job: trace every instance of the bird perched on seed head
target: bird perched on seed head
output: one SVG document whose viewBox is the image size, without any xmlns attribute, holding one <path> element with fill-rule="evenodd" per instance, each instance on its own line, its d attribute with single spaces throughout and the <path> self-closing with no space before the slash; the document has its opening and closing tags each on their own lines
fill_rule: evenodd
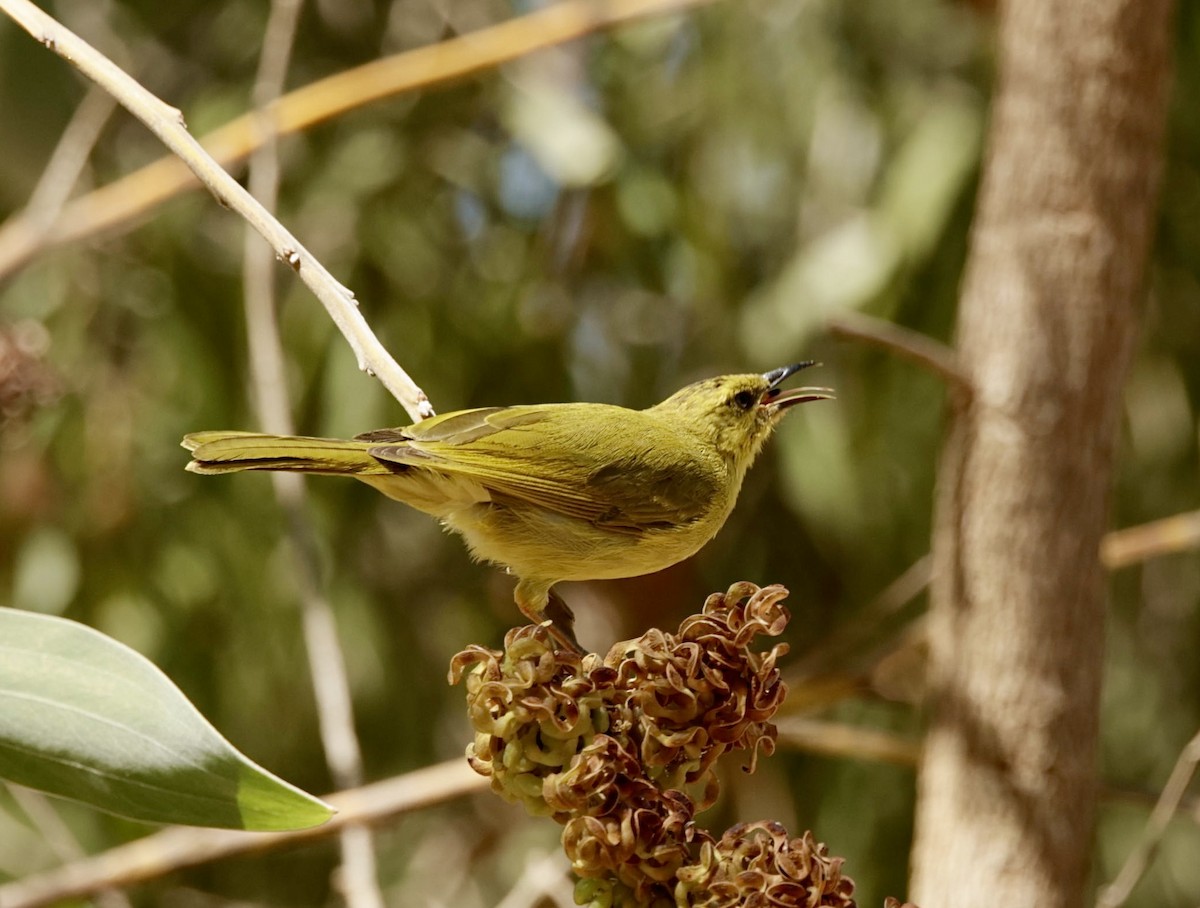
<svg viewBox="0 0 1200 908">
<path fill-rule="evenodd" d="M 245 470 L 273 470 L 352 476 L 391 497 L 435 517 L 462 536 L 474 557 L 503 565 L 519 578 L 514 597 L 520 610 L 535 623 L 552 619 L 551 631 L 563 642 L 576 648 L 570 610 L 550 589 L 559 581 L 630 577 L 660 570 L 692 555 L 718 532 L 735 504 L 745 474 L 783 414 L 794 404 L 833 397 L 830 389 L 810 387 L 781 390 L 783 380 L 814 363 L 804 362 L 760 374 L 725 375 L 693 383 L 656 405 L 641 411 L 591 402 L 481 408 L 448 413 L 402 428 L 382 429 L 345 440 L 220 431 L 193 433 L 182 441 L 193 457 L 187 468 L 195 473 L 214 474 Z"/>
</svg>

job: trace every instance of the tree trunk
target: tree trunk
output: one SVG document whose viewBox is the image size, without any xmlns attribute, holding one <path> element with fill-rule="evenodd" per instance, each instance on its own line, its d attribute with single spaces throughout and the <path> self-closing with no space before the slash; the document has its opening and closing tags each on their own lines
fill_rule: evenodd
<svg viewBox="0 0 1200 908">
<path fill-rule="evenodd" d="M 998 88 L 960 309 L 957 346 L 972 394 L 958 401 L 943 452 L 937 492 L 931 627 L 931 717 L 919 783 L 912 898 L 923 908 L 1051 908 L 1083 904 L 1092 844 L 1105 600 L 1098 545 L 1106 527 L 1123 381 L 1137 328 L 1161 162 L 1169 64 L 1171 0 L 1009 0 L 1000 7 Z"/>
</svg>

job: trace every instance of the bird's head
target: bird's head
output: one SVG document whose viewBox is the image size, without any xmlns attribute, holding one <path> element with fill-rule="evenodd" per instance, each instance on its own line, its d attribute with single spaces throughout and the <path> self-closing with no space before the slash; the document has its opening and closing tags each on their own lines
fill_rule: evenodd
<svg viewBox="0 0 1200 908">
<path fill-rule="evenodd" d="M 791 375 L 816 363 L 808 361 L 779 368 L 763 374 L 735 374 L 706 379 L 683 388 L 652 409 L 673 420 L 678 420 L 711 444 L 739 472 L 748 468 L 785 412 L 796 403 L 835 397 L 831 389 L 816 387 L 803 387 L 784 391 L 780 384 Z"/>
</svg>

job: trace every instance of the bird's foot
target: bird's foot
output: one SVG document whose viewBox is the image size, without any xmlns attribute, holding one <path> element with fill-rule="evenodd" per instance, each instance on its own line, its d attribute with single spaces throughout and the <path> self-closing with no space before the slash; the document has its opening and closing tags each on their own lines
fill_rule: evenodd
<svg viewBox="0 0 1200 908">
<path fill-rule="evenodd" d="M 545 582 L 523 579 L 517 585 L 514 596 L 518 609 L 534 624 L 545 627 L 556 642 L 564 648 L 585 656 L 586 652 L 576 639 L 574 629 L 574 614 L 567 604 Z"/>
<path fill-rule="evenodd" d="M 567 604 L 554 592 L 550 591 L 547 603 L 541 610 L 541 617 L 549 620 L 543 623 L 553 638 L 564 647 L 572 650 L 583 656 L 586 652 L 576 639 L 574 628 L 574 614 Z"/>
</svg>

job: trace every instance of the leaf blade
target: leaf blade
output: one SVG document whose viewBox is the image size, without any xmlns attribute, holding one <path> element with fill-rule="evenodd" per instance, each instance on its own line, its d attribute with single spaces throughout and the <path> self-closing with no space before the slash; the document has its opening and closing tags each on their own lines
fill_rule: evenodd
<svg viewBox="0 0 1200 908">
<path fill-rule="evenodd" d="M 226 741 L 157 667 L 128 647 L 84 625 L 57 617 L 0 607 L 0 777 L 138 820 L 266 831 L 304 828 L 322 823 L 332 815 L 333 809 L 253 763 Z"/>
</svg>

